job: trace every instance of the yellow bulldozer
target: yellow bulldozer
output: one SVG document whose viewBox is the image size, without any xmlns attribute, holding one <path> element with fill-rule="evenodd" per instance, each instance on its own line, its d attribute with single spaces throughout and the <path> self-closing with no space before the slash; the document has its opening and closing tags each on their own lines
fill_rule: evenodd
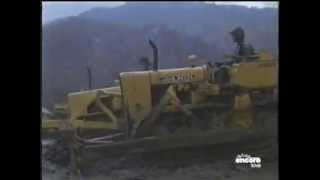
<svg viewBox="0 0 320 180">
<path fill-rule="evenodd" d="M 158 49 L 154 42 L 149 40 L 153 53 L 153 66 L 150 70 L 120 73 L 117 86 L 78 92 L 68 93 L 68 105 L 70 117 L 64 122 L 64 130 L 71 132 L 69 136 L 76 149 L 96 149 L 106 152 L 135 151 L 139 152 L 193 146 L 198 146 L 226 142 L 233 142 L 239 139 L 257 138 L 260 134 L 266 135 L 264 128 L 257 115 L 259 107 L 271 106 L 276 108 L 277 100 L 278 74 L 278 61 L 269 52 L 246 52 L 246 48 L 242 41 L 235 38 L 235 42 L 239 42 L 239 53 L 227 57 L 231 60 L 220 63 L 209 63 L 190 67 L 167 69 L 159 69 Z"/>
</svg>

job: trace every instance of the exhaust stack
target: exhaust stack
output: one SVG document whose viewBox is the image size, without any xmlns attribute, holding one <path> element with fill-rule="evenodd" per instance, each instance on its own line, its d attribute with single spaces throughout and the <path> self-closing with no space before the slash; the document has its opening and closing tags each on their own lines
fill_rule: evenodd
<svg viewBox="0 0 320 180">
<path fill-rule="evenodd" d="M 149 39 L 149 44 L 150 44 L 153 50 L 153 71 L 158 71 L 159 62 L 158 57 L 158 49 L 154 42 L 150 40 Z"/>
<path fill-rule="evenodd" d="M 87 68 L 88 78 L 88 87 L 90 91 L 92 88 L 92 74 L 91 70 L 89 66 L 85 67 Z"/>
</svg>

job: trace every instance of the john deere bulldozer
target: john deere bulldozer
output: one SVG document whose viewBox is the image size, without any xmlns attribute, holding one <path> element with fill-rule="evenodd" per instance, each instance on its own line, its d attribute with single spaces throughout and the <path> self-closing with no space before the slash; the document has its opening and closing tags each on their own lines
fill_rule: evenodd
<svg viewBox="0 0 320 180">
<path fill-rule="evenodd" d="M 117 153 L 131 151 L 140 152 L 209 145 L 228 142 L 232 143 L 241 140 L 270 136 L 263 119 L 259 114 L 269 108 L 277 108 L 278 61 L 269 52 L 254 52 L 253 48 L 244 43 L 244 31 L 239 28 L 230 32 L 238 46 L 238 52 L 230 56 L 222 63 L 208 63 L 189 67 L 168 69 L 159 69 L 158 49 L 155 42 L 148 40 L 153 52 L 153 59 L 152 68 L 144 71 L 126 72 L 119 73 L 119 82 L 117 86 L 78 92 L 68 93 L 68 105 L 70 117 L 66 123 L 69 128 L 71 141 L 76 149 L 81 150 L 83 156 L 87 150 L 92 149 L 102 151 L 106 153 Z"/>
</svg>

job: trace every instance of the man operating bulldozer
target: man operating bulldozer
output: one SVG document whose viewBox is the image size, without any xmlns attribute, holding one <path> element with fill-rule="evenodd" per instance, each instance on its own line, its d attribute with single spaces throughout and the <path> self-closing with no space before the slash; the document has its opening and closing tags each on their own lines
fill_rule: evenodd
<svg viewBox="0 0 320 180">
<path fill-rule="evenodd" d="M 233 40 L 237 45 L 237 52 L 236 54 L 240 56 L 248 56 L 253 55 L 255 54 L 254 49 L 251 44 L 249 44 L 245 43 L 245 34 L 244 30 L 240 27 L 238 27 L 229 33 L 232 35 Z"/>
</svg>

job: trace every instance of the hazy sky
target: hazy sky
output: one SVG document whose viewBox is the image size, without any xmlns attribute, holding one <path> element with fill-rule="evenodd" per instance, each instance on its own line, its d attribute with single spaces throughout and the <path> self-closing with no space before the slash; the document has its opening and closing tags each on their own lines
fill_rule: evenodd
<svg viewBox="0 0 320 180">
<path fill-rule="evenodd" d="M 77 15 L 94 7 L 114 7 L 119 6 L 125 4 L 125 1 L 120 1 L 96 2 L 92 1 L 88 2 L 81 2 L 72 1 L 68 2 L 43 2 L 42 5 L 42 17 L 43 23 L 46 23 L 58 18 L 69 16 L 73 16 Z M 278 8 L 278 2 L 276 1 L 265 2 L 249 1 L 234 2 L 230 1 L 220 1 L 214 3 L 219 4 L 227 4 L 240 5 L 250 7 L 256 7 L 260 8 L 267 7 L 273 7 Z M 210 3 L 212 2 L 207 2 Z"/>
<path fill-rule="evenodd" d="M 92 1 L 88 2 L 81 2 L 72 1 L 68 2 L 43 2 L 42 5 L 42 19 L 43 23 L 45 23 L 53 20 L 59 18 L 69 16 L 73 16 L 77 15 L 94 7 L 114 7 L 119 6 L 125 4 L 125 2 L 117 1 L 111 2 L 113 1 L 103 2 L 96 2 Z"/>
</svg>

